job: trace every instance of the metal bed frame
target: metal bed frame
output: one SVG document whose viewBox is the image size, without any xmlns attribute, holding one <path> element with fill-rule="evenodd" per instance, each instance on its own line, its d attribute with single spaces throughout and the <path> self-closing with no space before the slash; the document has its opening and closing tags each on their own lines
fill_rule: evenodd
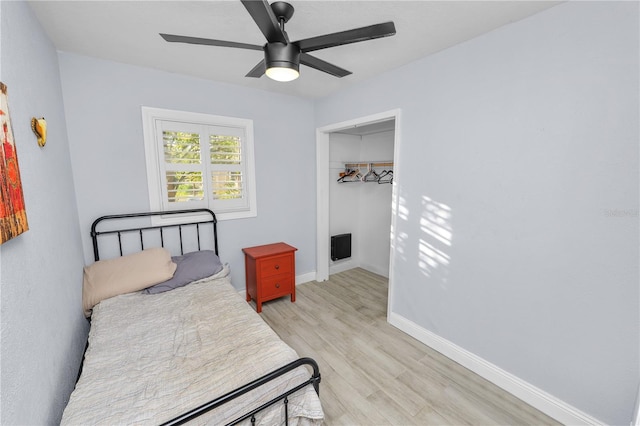
<svg viewBox="0 0 640 426">
<path fill-rule="evenodd" d="M 218 254 L 217 229 L 217 220 L 214 212 L 209 209 L 194 209 L 188 210 L 162 211 L 101 216 L 91 224 L 91 235 L 95 261 L 100 260 L 98 237 L 109 235 L 116 235 L 120 256 L 123 256 L 122 241 L 123 234 L 138 233 L 140 241 L 140 250 L 144 250 L 145 246 L 144 236 L 151 231 L 159 234 L 161 247 L 165 247 L 165 229 L 177 228 L 181 254 L 184 254 L 183 235 L 183 228 L 195 228 L 197 243 L 197 249 L 201 251 L 201 234 L 208 223 L 212 225 L 213 246 L 215 253 Z M 162 424 L 164 426 L 184 424 L 207 412 L 231 401 L 301 366 L 306 365 L 312 367 L 313 373 L 309 379 L 238 418 L 228 423 L 228 425 L 234 425 L 249 419 L 253 425 L 256 420 L 255 415 L 261 411 L 281 401 L 283 402 L 285 410 L 285 425 L 288 425 L 288 396 L 301 389 L 311 384 L 318 395 L 321 378 L 317 362 L 313 358 L 303 357 L 277 369 L 259 378 L 193 409 L 186 412 Z M 98 226 L 107 222 L 148 217 L 152 218 L 158 216 L 167 217 L 194 214 L 207 215 L 207 219 L 176 224 L 154 225 L 97 231 Z"/>
<path fill-rule="evenodd" d="M 138 233 L 140 237 L 140 250 L 144 250 L 144 231 L 151 231 L 155 230 L 159 233 L 161 246 L 164 247 L 164 229 L 177 228 L 179 233 L 180 253 L 184 254 L 182 231 L 184 227 L 196 227 L 197 245 L 199 251 L 201 248 L 200 241 L 201 229 L 201 225 L 208 224 L 212 224 L 214 248 L 215 253 L 218 254 L 217 229 L 217 220 L 214 212 L 209 209 L 202 209 L 165 211 L 109 215 L 103 216 L 95 220 L 91 226 L 91 235 L 93 244 L 94 256 L 95 262 L 100 259 L 99 254 L 98 237 L 108 235 L 117 235 L 120 256 L 123 256 L 122 243 L 122 234 L 131 233 Z M 135 227 L 102 231 L 96 230 L 100 223 L 110 221 L 116 221 L 122 219 L 129 219 L 160 216 L 167 217 L 184 215 L 205 214 L 211 217 L 211 219 L 182 223 L 140 227 Z"/>
</svg>

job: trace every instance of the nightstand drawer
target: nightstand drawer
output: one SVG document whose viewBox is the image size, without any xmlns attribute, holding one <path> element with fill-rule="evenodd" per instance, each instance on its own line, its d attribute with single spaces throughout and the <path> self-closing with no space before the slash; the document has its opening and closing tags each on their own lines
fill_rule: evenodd
<svg viewBox="0 0 640 426">
<path fill-rule="evenodd" d="M 262 260 L 260 266 L 260 272 L 263 277 L 267 277 L 276 275 L 281 274 L 287 274 L 292 272 L 293 268 L 292 261 L 294 257 L 289 254 L 284 255 Z"/>
<path fill-rule="evenodd" d="M 263 298 L 268 299 L 282 295 L 286 295 L 291 293 L 293 286 L 293 277 L 289 274 L 285 274 L 283 275 L 270 277 L 263 280 L 261 289 Z"/>
</svg>

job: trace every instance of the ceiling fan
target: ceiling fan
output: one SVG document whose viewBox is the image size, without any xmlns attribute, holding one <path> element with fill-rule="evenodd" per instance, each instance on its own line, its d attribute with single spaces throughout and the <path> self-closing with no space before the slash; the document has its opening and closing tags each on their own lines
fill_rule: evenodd
<svg viewBox="0 0 640 426">
<path fill-rule="evenodd" d="M 266 38 L 267 42 L 264 46 L 227 41 L 159 33 L 167 41 L 194 44 L 238 48 L 264 51 L 264 58 L 245 76 L 258 78 L 265 74 L 272 79 L 280 81 L 290 81 L 299 77 L 299 64 L 305 65 L 337 77 L 343 77 L 351 74 L 351 72 L 313 56 L 309 52 L 331 47 L 395 35 L 395 27 L 393 21 L 324 35 L 291 42 L 284 28 L 285 25 L 293 15 L 295 9 L 290 4 L 282 1 L 276 1 L 270 5 L 266 0 L 240 0 Z"/>
</svg>

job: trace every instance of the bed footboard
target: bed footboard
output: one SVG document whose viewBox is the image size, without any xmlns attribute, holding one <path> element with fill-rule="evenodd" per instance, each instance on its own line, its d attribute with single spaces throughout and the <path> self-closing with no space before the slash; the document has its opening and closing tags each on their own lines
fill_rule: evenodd
<svg viewBox="0 0 640 426">
<path fill-rule="evenodd" d="M 288 425 L 288 401 L 286 397 L 312 383 L 316 392 L 319 396 L 319 384 L 321 380 L 318 364 L 311 358 L 305 357 L 294 361 L 269 373 L 226 394 L 187 412 L 161 425 L 163 426 L 178 425 L 183 424 L 207 412 L 233 400 L 238 397 L 265 384 L 290 371 L 303 365 L 308 365 L 312 367 L 313 373 L 311 377 L 306 381 L 298 385 L 259 407 L 228 423 L 227 425 L 235 425 L 247 419 L 251 419 L 253 425 L 255 421 L 255 415 L 261 411 L 275 404 L 280 401 L 283 401 L 285 408 L 285 425 Z"/>
</svg>

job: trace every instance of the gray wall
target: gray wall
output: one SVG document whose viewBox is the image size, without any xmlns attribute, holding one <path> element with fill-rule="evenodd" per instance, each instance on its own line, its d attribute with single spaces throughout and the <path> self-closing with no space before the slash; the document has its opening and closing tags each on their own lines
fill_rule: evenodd
<svg viewBox="0 0 640 426">
<path fill-rule="evenodd" d="M 258 217 L 224 221 L 218 225 L 221 259 L 231 264 L 233 284 L 239 289 L 244 288 L 244 264 L 241 247 L 284 241 L 298 248 L 296 255 L 296 274 L 304 274 L 315 270 L 315 156 L 315 139 L 312 101 L 198 79 L 65 53 L 61 53 L 59 57 L 78 206 L 86 263 L 93 261 L 88 230 L 92 221 L 99 216 L 106 214 L 149 210 L 140 106 L 155 107 L 250 119 L 254 120 L 254 142 L 256 165 L 257 207 Z"/>
<path fill-rule="evenodd" d="M 28 231 L 0 246 L 1 256 L 1 423 L 6 425 L 29 424 L 54 424 L 58 422 L 69 395 L 73 388 L 86 338 L 87 324 L 81 309 L 82 253 L 60 82 L 57 54 L 25 2 L 4 2 L 0 3 L 1 17 L 1 79 L 8 87 L 9 105 L 22 180 L 29 226 Z M 47 118 L 49 133 L 47 146 L 40 148 L 30 128 L 31 116 Z"/>
<path fill-rule="evenodd" d="M 318 127 L 397 108 L 402 109 L 399 168 L 395 175 L 400 202 L 395 255 L 393 312 L 442 337 L 609 424 L 629 424 L 639 379 L 638 168 L 639 27 L 637 2 L 569 2 L 421 60 L 316 103 L 316 123 Z"/>
<path fill-rule="evenodd" d="M 11 109 L 31 230 L 0 247 L 2 348 L 1 424 L 56 424 L 74 381 L 87 329 L 80 308 L 81 266 L 91 261 L 87 227 L 97 215 L 148 208 L 140 110 L 143 105 L 254 119 L 259 217 L 220 223 L 222 258 L 232 264 L 235 285 L 241 288 L 244 281 L 240 247 L 280 240 L 298 246 L 298 274 L 315 270 L 315 128 L 401 107 L 400 169 L 395 174 L 403 208 L 395 243 L 403 246 L 404 254 L 395 258 L 393 311 L 609 424 L 629 423 L 639 377 L 638 361 L 638 3 L 571 2 L 555 8 L 315 102 L 61 53 L 58 57 L 24 2 L 0 2 L 1 36 L 0 77 L 9 87 Z M 47 117 L 51 138 L 46 148 L 38 148 L 27 124 L 33 115 Z M 448 256 L 426 262 L 425 242 Z M 435 239 L 434 231 L 451 231 L 450 237 Z"/>
</svg>

